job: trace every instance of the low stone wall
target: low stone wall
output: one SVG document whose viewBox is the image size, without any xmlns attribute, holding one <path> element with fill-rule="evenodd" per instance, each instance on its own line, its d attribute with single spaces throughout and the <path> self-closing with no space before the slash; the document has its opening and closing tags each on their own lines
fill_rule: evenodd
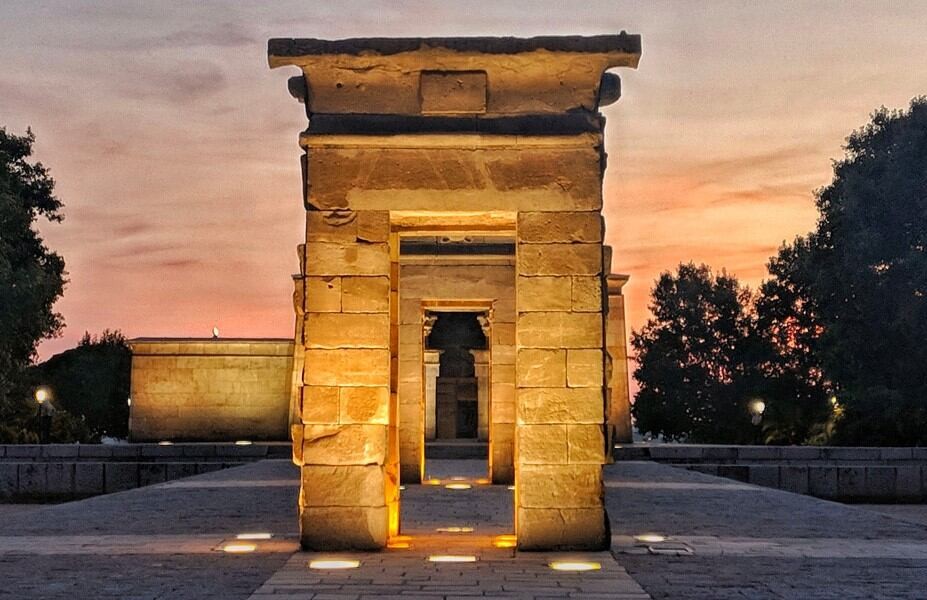
<svg viewBox="0 0 927 600">
<path fill-rule="evenodd" d="M 288 440 L 293 360 L 293 341 L 276 339 L 202 339 L 140 338 L 129 341 L 132 351 L 130 437 L 133 441 L 190 440 L 204 441 L 265 440 Z"/>
<path fill-rule="evenodd" d="M 927 502 L 927 448 L 868 447 L 726 446 L 660 444 L 630 446 L 615 447 L 615 460 L 649 460 L 677 465 L 691 470 L 763 486 L 822 498 L 847 502 Z"/>
<path fill-rule="evenodd" d="M 146 444 L 97 445 L 89 444 L 0 445 L 0 502 L 58 502 L 126 490 L 244 464 L 268 458 L 289 459 L 291 454 L 290 443 L 241 445 L 229 444 L 190 444 L 170 445 Z"/>
</svg>

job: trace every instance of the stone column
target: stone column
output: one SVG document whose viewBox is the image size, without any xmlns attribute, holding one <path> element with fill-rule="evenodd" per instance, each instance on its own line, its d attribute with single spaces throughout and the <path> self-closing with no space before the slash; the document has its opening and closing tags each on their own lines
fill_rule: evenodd
<svg viewBox="0 0 927 600">
<path fill-rule="evenodd" d="M 390 280 L 389 220 L 387 211 L 309 210 L 308 214 L 304 263 L 305 283 L 304 372 L 300 398 L 301 430 L 294 426 L 294 460 L 302 467 L 299 503 L 302 548 L 317 550 L 384 548 L 389 534 L 389 506 L 398 505 L 398 482 L 388 464 L 388 434 L 391 407 Z"/>
<path fill-rule="evenodd" d="M 485 441 L 489 439 L 489 418 L 490 396 L 490 377 L 489 350 L 471 350 L 470 352 L 474 359 L 475 376 L 477 380 L 478 410 L 478 440 Z"/>
<path fill-rule="evenodd" d="M 424 353 L 424 402 L 425 440 L 435 440 L 436 385 L 440 367 L 441 350 L 426 350 Z"/>
<path fill-rule="evenodd" d="M 599 211 L 584 212 L 519 213 L 517 222 L 516 355 L 516 530 L 519 550 L 598 549 L 608 546 L 602 475 L 604 459 L 604 340 L 602 256 L 602 220 Z"/>
<path fill-rule="evenodd" d="M 630 409 L 629 379 L 624 298 L 621 290 L 630 278 L 626 275 L 610 274 L 607 279 L 608 299 L 608 313 L 606 329 L 606 344 L 610 358 L 610 367 L 608 377 L 608 424 L 610 441 L 608 446 L 609 452 L 614 443 L 633 443 Z"/>
</svg>

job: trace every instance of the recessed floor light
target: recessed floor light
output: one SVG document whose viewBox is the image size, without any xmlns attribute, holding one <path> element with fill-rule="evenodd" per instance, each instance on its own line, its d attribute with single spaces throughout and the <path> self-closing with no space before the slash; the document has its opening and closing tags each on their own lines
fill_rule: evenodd
<svg viewBox="0 0 927 600">
<path fill-rule="evenodd" d="M 497 548 L 514 548 L 517 544 L 517 537 L 513 534 L 506 534 L 504 535 L 500 535 L 493 538 L 493 546 Z"/>
<path fill-rule="evenodd" d="M 547 565 L 553 570 L 559 571 L 580 572 L 599 570 L 601 569 L 601 564 L 597 562 L 583 561 L 552 561 Z"/>
<path fill-rule="evenodd" d="M 451 483 L 444 486 L 446 489 L 453 490 L 462 490 L 471 489 L 471 484 L 467 483 Z"/>
<path fill-rule="evenodd" d="M 236 535 L 236 539 L 243 540 L 265 540 L 273 538 L 273 534 L 264 532 L 248 532 L 246 533 L 241 533 Z"/>
<path fill-rule="evenodd" d="M 223 546 L 222 550 L 227 553 L 233 553 L 233 554 L 253 552 L 256 548 L 256 544 L 240 543 L 228 543 Z"/>
<path fill-rule="evenodd" d="M 313 560 L 308 563 L 309 569 L 326 570 L 354 569 L 360 566 L 360 561 L 356 560 L 334 559 L 319 559 L 317 560 Z"/>
<path fill-rule="evenodd" d="M 165 440 L 166 441 L 162 441 L 158 442 L 158 445 L 161 446 L 168 446 L 173 445 L 173 442 Z"/>
<path fill-rule="evenodd" d="M 647 543 L 660 543 L 666 541 L 667 537 L 659 534 L 651 533 L 647 533 L 638 535 L 634 536 L 634 538 L 637 541 Z"/>
<path fill-rule="evenodd" d="M 250 440 L 239 440 L 235 442 L 235 445 L 242 446 L 248 446 L 253 444 Z"/>
<path fill-rule="evenodd" d="M 428 557 L 429 562 L 444 563 L 465 563 L 476 562 L 477 558 L 472 555 L 432 555 Z"/>
<path fill-rule="evenodd" d="M 440 527 L 436 529 L 437 532 L 446 533 L 469 533 L 474 531 L 474 527 L 466 527 L 452 526 L 450 527 Z"/>
</svg>

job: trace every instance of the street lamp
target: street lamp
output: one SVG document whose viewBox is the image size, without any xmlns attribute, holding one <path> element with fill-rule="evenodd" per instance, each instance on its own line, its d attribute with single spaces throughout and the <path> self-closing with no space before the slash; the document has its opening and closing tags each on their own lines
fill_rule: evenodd
<svg viewBox="0 0 927 600">
<path fill-rule="evenodd" d="M 34 397 L 38 405 L 38 418 L 40 429 L 39 434 L 41 443 L 45 444 L 49 443 L 54 409 L 51 403 L 51 399 L 52 395 L 50 389 L 44 386 L 39 386 L 34 393 Z"/>
<path fill-rule="evenodd" d="M 754 399 L 749 404 L 748 408 L 752 416 L 751 421 L 753 425 L 758 425 L 761 423 L 766 407 L 765 402 L 759 399 Z"/>
</svg>

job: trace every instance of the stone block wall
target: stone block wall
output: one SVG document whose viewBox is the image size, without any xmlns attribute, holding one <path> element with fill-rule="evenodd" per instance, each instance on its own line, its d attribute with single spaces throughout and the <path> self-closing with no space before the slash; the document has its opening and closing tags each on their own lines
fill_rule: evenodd
<svg viewBox="0 0 927 600">
<path fill-rule="evenodd" d="M 301 272 L 303 295 L 297 312 L 304 320 L 297 343 L 303 347 L 302 384 L 298 392 L 298 423 L 293 425 L 294 461 L 301 466 L 302 481 L 299 502 L 302 546 L 307 549 L 375 549 L 385 546 L 389 534 L 398 527 L 398 455 L 392 449 L 390 425 L 394 399 L 392 386 L 391 275 L 390 227 L 388 211 L 307 211 L 306 243 L 301 249 Z"/>
<path fill-rule="evenodd" d="M 517 224 L 516 355 L 517 418 L 516 437 L 516 521 L 520 550 L 599 548 L 608 544 L 603 501 L 602 465 L 605 459 L 604 420 L 604 394 L 603 221 L 598 209 L 552 213 L 520 212 Z"/>
<path fill-rule="evenodd" d="M 183 440 L 197 441 L 284 440 L 288 438 L 288 420 L 292 366 L 293 344 L 292 340 L 256 339 L 199 339 L 141 338 L 130 341 L 132 353 L 130 425 L 130 440 L 137 441 Z"/>
</svg>

